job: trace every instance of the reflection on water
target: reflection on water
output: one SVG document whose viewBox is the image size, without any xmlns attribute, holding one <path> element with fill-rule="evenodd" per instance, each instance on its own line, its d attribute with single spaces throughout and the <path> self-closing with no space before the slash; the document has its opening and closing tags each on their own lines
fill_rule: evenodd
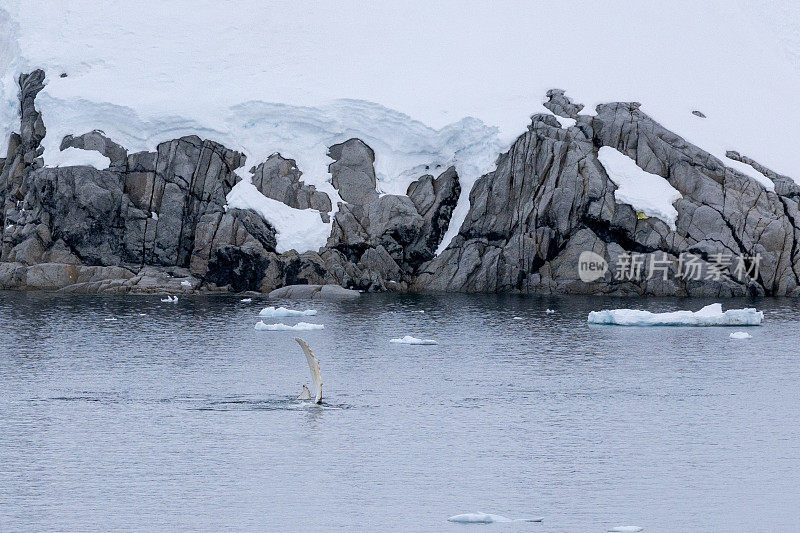
<svg viewBox="0 0 800 533">
<path fill-rule="evenodd" d="M 796 300 L 725 301 L 724 306 L 756 306 L 765 311 L 765 326 L 748 329 L 753 339 L 730 340 L 728 328 L 649 328 L 587 327 L 589 310 L 629 306 L 658 311 L 701 308 L 708 300 L 472 296 L 365 295 L 357 302 L 298 304 L 319 310 L 313 321 L 326 329 L 302 333 L 320 359 L 327 394 L 322 405 L 295 399 L 309 378 L 307 364 L 291 332 L 253 331 L 265 299 L 244 303 L 234 296 L 183 298 L 176 304 L 161 303 L 159 297 L 66 297 L 36 293 L 0 293 L 0 531 L 93 530 L 211 530 L 308 531 L 353 530 L 456 531 L 486 527 L 503 531 L 571 532 L 604 531 L 615 525 L 639 524 L 648 532 L 703 531 L 797 531 L 800 494 L 795 482 L 800 463 L 799 310 Z M 542 515 L 545 522 L 470 526 L 445 522 L 449 516 L 478 510 L 512 517 Z M 438 346 L 413 346 L 388 343 L 405 335 L 438 340 Z"/>
</svg>

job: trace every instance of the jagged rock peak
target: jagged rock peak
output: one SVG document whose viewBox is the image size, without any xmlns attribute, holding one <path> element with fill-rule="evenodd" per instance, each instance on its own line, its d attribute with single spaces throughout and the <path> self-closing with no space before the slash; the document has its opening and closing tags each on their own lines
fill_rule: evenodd
<svg viewBox="0 0 800 533">
<path fill-rule="evenodd" d="M 561 89 L 551 89 L 547 91 L 546 96 L 548 99 L 543 105 L 552 112 L 557 115 L 566 118 L 575 118 L 584 107 L 584 105 L 579 103 L 574 103 L 570 98 L 565 95 L 565 91 Z"/>
</svg>

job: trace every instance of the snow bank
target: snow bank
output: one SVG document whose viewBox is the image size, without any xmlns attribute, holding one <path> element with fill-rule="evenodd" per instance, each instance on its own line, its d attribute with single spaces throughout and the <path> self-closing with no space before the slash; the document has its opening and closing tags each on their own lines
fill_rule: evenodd
<svg viewBox="0 0 800 533">
<path fill-rule="evenodd" d="M 391 339 L 390 342 L 393 343 L 415 345 L 436 345 L 439 343 L 437 341 L 430 339 L 421 339 L 411 336 L 403 336 L 405 337 Z"/>
<path fill-rule="evenodd" d="M 632 326 L 759 326 L 763 320 L 763 313 L 753 308 L 733 309 L 723 312 L 721 304 L 716 303 L 704 307 L 697 312 L 681 311 L 662 313 L 652 313 L 648 311 L 625 309 L 607 310 L 590 312 L 588 316 L 588 324 L 594 324 Z"/>
<path fill-rule="evenodd" d="M 753 338 L 751 337 L 753 336 L 746 332 L 741 331 L 737 331 L 737 332 L 732 333 L 728 336 L 732 339 L 746 339 Z"/>
<path fill-rule="evenodd" d="M 481 512 L 474 513 L 468 513 L 451 516 L 447 519 L 449 522 L 464 523 L 481 523 L 485 524 L 492 523 L 531 522 L 539 522 L 543 521 L 543 517 L 516 519 L 511 519 L 501 515 L 490 514 Z"/>
<path fill-rule="evenodd" d="M 228 208 L 251 209 L 260 215 L 276 229 L 277 252 L 282 253 L 293 249 L 302 252 L 311 250 L 315 251 L 324 246 L 331 231 L 331 223 L 323 222 L 318 211 L 311 209 L 294 209 L 279 201 L 266 197 L 248 180 L 242 180 L 233 187 L 226 197 Z"/>
<path fill-rule="evenodd" d="M 675 224 L 678 214 L 672 204 L 682 196 L 667 180 L 660 176 L 646 172 L 638 166 L 634 160 L 611 147 L 604 146 L 599 149 L 598 158 L 611 179 L 619 188 L 614 192 L 617 203 L 629 204 L 633 209 L 650 217 L 656 217 L 667 223 L 671 229 L 675 231 Z"/>
<path fill-rule="evenodd" d="M 283 317 L 306 316 L 313 316 L 317 314 L 317 310 L 307 310 L 303 311 L 293 310 L 283 307 L 276 308 L 271 306 L 265 308 L 260 311 L 259 316 L 266 317 Z"/>
<path fill-rule="evenodd" d="M 319 330 L 324 329 L 324 325 L 302 322 L 300 322 L 292 326 L 280 323 L 272 324 L 267 324 L 262 321 L 257 322 L 253 328 L 258 331 L 302 331 Z"/>
</svg>

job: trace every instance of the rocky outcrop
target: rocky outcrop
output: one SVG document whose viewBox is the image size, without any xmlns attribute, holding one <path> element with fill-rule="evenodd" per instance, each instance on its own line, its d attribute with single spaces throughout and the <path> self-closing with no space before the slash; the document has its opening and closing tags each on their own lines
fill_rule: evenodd
<svg viewBox="0 0 800 533">
<path fill-rule="evenodd" d="M 330 222 L 329 212 L 333 209 L 328 195 L 319 191 L 312 185 L 308 185 L 299 180 L 303 173 L 298 169 L 295 160 L 283 158 L 279 153 L 271 154 L 266 161 L 251 169 L 251 173 L 253 173 L 252 182 L 264 196 L 277 200 L 297 209 L 314 209 L 319 211 L 324 222 Z"/>
<path fill-rule="evenodd" d="M 450 218 L 461 191 L 455 168 L 450 168 L 435 179 L 427 174 L 409 186 L 408 195 L 372 195 L 363 194 L 358 196 L 364 204 L 341 203 L 334 219 L 328 249 L 339 253 L 327 255 L 330 270 L 338 283 L 363 290 L 407 290 L 421 264 L 435 256 L 435 252 L 449 224 Z M 351 165 L 366 170 L 368 174 L 375 175 L 371 167 L 373 159 L 371 151 L 361 152 L 363 160 L 357 161 L 353 152 L 349 155 Z"/>
<path fill-rule="evenodd" d="M 326 246 L 319 250 L 276 252 L 278 234 L 268 220 L 252 210 L 228 209 L 225 198 L 239 179 L 234 171 L 245 164 L 245 156 L 214 141 L 188 136 L 161 143 L 154 152 L 132 153 L 99 131 L 65 137 L 61 147 L 96 150 L 112 161 L 105 171 L 83 166 L 52 168 L 43 167 L 41 141 L 47 131 L 34 99 L 43 86 L 42 71 L 20 76 L 21 132 L 11 136 L 7 153 L 0 160 L 0 201 L 1 209 L 0 288 L 57 290 L 76 292 L 189 292 L 227 290 L 268 292 L 293 285 L 275 296 L 331 293 L 331 297 L 353 294 L 345 291 L 434 291 L 706 296 L 793 295 L 800 293 L 800 185 L 733 150 L 726 157 L 749 165 L 776 183 L 774 192 L 659 125 L 634 103 L 601 104 L 590 117 L 560 89 L 548 91 L 546 107 L 567 122 L 548 114 L 533 114 L 529 127 L 498 160 L 495 170 L 479 178 L 469 193 L 469 212 L 454 239 L 437 255 L 461 194 L 460 179 L 452 166 L 437 176 L 425 175 L 410 184 L 404 196 L 377 193 L 374 151 L 356 138 L 329 147 L 331 183 L 341 195 Z M 597 157 L 601 147 L 610 147 L 631 158 L 644 171 L 662 177 L 682 195 L 674 204 L 678 216 L 673 225 L 616 201 L 616 186 Z M 298 209 L 315 209 L 326 222 L 333 211 L 328 195 L 302 182 L 296 162 L 276 154 L 252 168 L 254 186 L 264 195 Z M 590 279 L 580 276 L 579 264 L 589 251 L 608 268 Z M 699 276 L 686 276 L 688 262 Z"/>
<path fill-rule="evenodd" d="M 444 253 L 424 266 L 413 287 L 418 290 L 440 290 L 478 292 L 523 292 L 733 296 L 751 294 L 785 295 L 798 293 L 797 214 L 797 198 L 773 193 L 667 130 L 640 111 L 638 103 L 615 103 L 598 106 L 596 117 L 578 117 L 585 123 L 564 130 L 545 116 L 535 115 L 529 128 L 498 161 L 497 170 L 479 179 L 470 195 L 471 209 L 458 235 Z M 663 177 L 684 196 L 674 203 L 679 216 L 675 231 L 660 219 L 642 217 L 626 204 L 617 204 L 613 193 L 616 188 L 597 159 L 597 148 L 608 145 L 631 157 L 643 170 Z M 588 283 L 578 278 L 578 258 L 583 251 L 592 251 L 602 256 L 612 269 L 599 279 Z M 616 278 L 613 267 L 631 255 L 641 262 L 641 276 Z M 681 255 L 691 257 L 703 274 L 700 279 L 687 279 L 679 269 Z M 647 269 L 660 260 L 670 265 L 670 277 L 645 277 Z M 722 256 L 734 258 L 718 272 L 712 258 Z M 760 263 L 757 277 L 751 265 L 738 264 L 758 256 Z M 734 276 L 744 266 L 752 272 Z"/>
<path fill-rule="evenodd" d="M 376 189 L 376 177 L 373 165 L 375 159 L 375 155 L 372 149 L 359 139 L 350 139 L 342 143 L 331 146 L 327 155 L 334 160 L 329 166 L 329 171 L 331 175 L 331 183 L 338 191 L 344 201 L 353 205 L 363 205 L 372 201 L 378 196 Z"/>
<path fill-rule="evenodd" d="M 574 103 L 570 98 L 566 96 L 565 91 L 561 89 L 551 89 L 546 92 L 547 101 L 543 105 L 554 114 L 566 118 L 576 118 L 585 105 L 582 104 Z"/>
<path fill-rule="evenodd" d="M 115 170 L 125 171 L 127 166 L 127 150 L 123 147 L 105 136 L 103 132 L 99 130 L 95 130 L 76 137 L 72 135 L 68 135 L 63 138 L 59 149 L 62 151 L 68 148 L 75 148 L 85 150 L 92 150 L 98 152 L 110 160 L 110 169 Z"/>
<path fill-rule="evenodd" d="M 303 299 L 307 298 L 329 300 L 344 300 L 357 299 L 360 295 L 358 291 L 350 290 L 334 284 L 327 284 L 325 285 L 290 285 L 274 290 L 269 293 L 269 298 L 274 299 L 286 298 L 289 299 Z"/>
</svg>

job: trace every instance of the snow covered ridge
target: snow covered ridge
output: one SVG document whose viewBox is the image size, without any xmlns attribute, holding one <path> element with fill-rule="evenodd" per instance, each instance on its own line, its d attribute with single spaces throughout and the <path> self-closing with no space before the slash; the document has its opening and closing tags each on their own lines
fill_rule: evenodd
<svg viewBox="0 0 800 533">
<path fill-rule="evenodd" d="M 704 307 L 698 311 L 680 311 L 661 313 L 653 313 L 648 311 L 628 309 L 607 310 L 590 312 L 588 316 L 588 323 L 602 325 L 642 326 L 760 326 L 764 317 L 763 312 L 753 308 L 731 309 L 723 312 L 721 304 L 716 303 Z"/>
</svg>

